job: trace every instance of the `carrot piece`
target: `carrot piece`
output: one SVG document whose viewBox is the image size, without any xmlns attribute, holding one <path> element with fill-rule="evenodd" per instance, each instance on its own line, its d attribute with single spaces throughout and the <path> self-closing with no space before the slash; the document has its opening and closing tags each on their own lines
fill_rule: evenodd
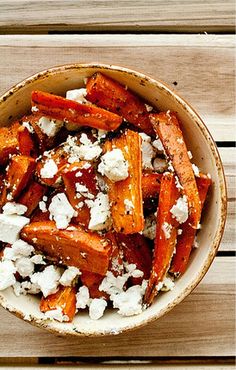
<svg viewBox="0 0 236 370">
<path fill-rule="evenodd" d="M 8 194 L 15 201 L 19 196 L 23 189 L 27 186 L 29 181 L 33 174 L 35 167 L 35 160 L 28 156 L 18 155 L 12 156 L 12 158 L 6 173 L 5 184 L 2 191 L 0 201 L 0 205 L 2 206 L 6 203 Z"/>
<path fill-rule="evenodd" d="M 65 187 L 65 191 L 72 206 L 78 212 L 78 216 L 74 220 L 87 228 L 90 220 L 90 209 L 83 200 L 88 199 L 81 193 L 76 191 L 76 184 L 84 186 L 88 189 L 88 193 L 91 199 L 98 194 L 98 189 L 96 183 L 96 177 L 95 172 L 93 166 L 88 164 L 88 162 L 82 161 L 80 162 L 75 162 L 64 169 L 62 173 L 62 177 L 64 182 Z"/>
<path fill-rule="evenodd" d="M 87 90 L 87 94 L 86 98 L 93 103 L 112 112 L 119 114 L 129 122 L 134 125 L 142 131 L 149 135 L 153 135 L 154 133 L 151 123 L 150 124 L 149 114 L 146 107 L 144 103 L 140 98 L 116 81 L 100 73 L 95 73 L 88 81 L 86 86 Z"/>
<path fill-rule="evenodd" d="M 50 219 L 50 213 L 49 211 L 43 212 L 37 207 L 35 211 L 33 213 L 31 217 L 31 223 L 40 222 L 49 221 Z"/>
<path fill-rule="evenodd" d="M 152 197 L 156 197 L 159 193 L 160 189 L 160 185 L 162 176 L 162 174 L 156 173 L 149 173 L 147 172 L 142 174 L 142 194 L 144 199 Z"/>
<path fill-rule="evenodd" d="M 99 290 L 99 287 L 101 283 L 104 278 L 105 277 L 101 275 L 93 272 L 87 271 L 82 271 L 82 273 L 80 277 L 83 284 L 84 285 L 89 289 L 89 294 L 91 298 L 103 298 L 108 299 L 108 294 L 104 292 Z"/>
<path fill-rule="evenodd" d="M 182 234 L 178 236 L 177 241 L 176 248 L 176 252 L 173 257 L 171 265 L 169 272 L 175 275 L 183 274 L 186 270 L 192 248 L 194 243 L 194 239 L 196 234 L 196 229 L 193 229 L 189 223 L 189 218 L 185 223 L 181 225 L 180 229 L 182 230 Z M 200 200 L 201 200 L 201 206 L 203 209 L 204 204 L 207 194 L 209 188 L 211 184 L 211 179 L 205 175 L 201 174 L 200 173 L 200 177 L 197 177 L 196 180 L 198 188 Z"/>
<path fill-rule="evenodd" d="M 125 234 L 129 234 L 142 231 L 144 227 L 144 222 L 142 200 L 142 195 L 141 182 L 142 178 L 141 149 L 141 139 L 139 134 L 130 130 L 126 130 L 121 136 L 115 138 L 110 141 L 105 141 L 104 148 L 106 152 L 110 151 L 115 148 L 117 148 L 121 150 L 125 159 L 128 163 L 129 175 L 127 179 L 115 182 L 111 182 L 107 177 L 106 180 L 109 187 L 108 193 L 111 204 L 111 212 L 113 221 L 113 225 L 116 232 L 121 232 Z M 131 202 L 133 210 L 127 210 L 125 202 Z"/>
<path fill-rule="evenodd" d="M 60 286 L 58 291 L 57 292 L 46 297 L 42 297 L 40 303 L 40 308 L 41 312 L 45 313 L 46 312 L 57 309 L 61 309 L 63 315 L 66 315 L 68 318 L 68 322 L 72 321 L 75 315 L 76 311 L 76 291 L 75 287 Z"/>
<path fill-rule="evenodd" d="M 18 203 L 25 205 L 27 207 L 27 211 L 25 214 L 26 217 L 29 217 L 36 208 L 41 200 L 43 196 L 46 192 L 47 188 L 33 180 L 32 180 L 28 186 L 20 196 L 18 199 Z"/>
<path fill-rule="evenodd" d="M 38 156 L 37 150 L 33 139 L 29 131 L 26 127 L 22 126 L 18 128 L 18 135 L 19 151 L 21 155 L 26 155 L 35 158 Z"/>
<path fill-rule="evenodd" d="M 63 263 L 66 265 L 73 266 L 89 271 L 105 275 L 108 268 L 112 247 L 109 240 L 97 234 L 98 233 L 87 232 L 80 227 L 75 225 L 69 225 L 74 227 L 70 230 L 59 230 L 53 221 L 37 222 L 31 223 L 23 228 L 21 232 L 21 238 L 35 246 L 35 248 L 51 258 L 58 263 Z"/>
<path fill-rule="evenodd" d="M 136 234 L 127 235 L 121 234 L 117 234 L 116 237 L 118 243 L 124 255 L 124 259 L 130 264 L 135 264 L 137 269 L 141 270 L 143 273 L 143 277 L 133 278 L 132 276 L 132 284 L 136 284 L 140 285 L 143 279 L 149 279 L 152 265 L 152 255 L 151 250 L 145 237 L 138 233 Z"/>
<path fill-rule="evenodd" d="M 154 129 L 160 138 L 168 156 L 171 160 L 175 171 L 183 188 L 183 193 L 187 196 L 190 216 L 189 221 L 191 225 L 194 229 L 197 229 L 200 220 L 201 210 L 201 204 L 194 174 L 188 154 L 186 145 L 184 141 L 183 134 L 180 128 L 178 119 L 175 113 L 168 111 L 150 115 Z"/>
<path fill-rule="evenodd" d="M 44 92 L 38 91 L 32 91 L 32 106 L 35 106 L 42 114 L 46 115 L 55 119 L 63 120 L 77 124 L 80 126 L 87 126 L 108 131 L 112 131 L 118 128 L 122 122 L 122 118 L 116 114 L 110 112 L 95 106 L 87 105 L 78 103 L 78 102 L 66 99 L 60 96 L 58 96 Z"/>
<path fill-rule="evenodd" d="M 9 159 L 9 156 L 17 153 L 18 149 L 18 144 L 17 133 L 18 129 L 20 126 L 18 122 L 14 122 L 10 127 L 1 127 L 0 130 L 0 165 L 4 166 L 5 165 L 6 165 Z"/>
<path fill-rule="evenodd" d="M 179 192 L 176 187 L 174 174 L 166 172 L 162 177 L 159 198 L 159 205 L 157 215 L 157 226 L 154 250 L 153 264 L 151 274 L 145 296 L 145 302 L 150 305 L 158 292 L 158 283 L 162 282 L 169 268 L 176 243 L 177 235 L 177 229 L 178 223 L 172 216 L 170 211 L 172 207 L 176 202 L 179 196 Z"/>
</svg>

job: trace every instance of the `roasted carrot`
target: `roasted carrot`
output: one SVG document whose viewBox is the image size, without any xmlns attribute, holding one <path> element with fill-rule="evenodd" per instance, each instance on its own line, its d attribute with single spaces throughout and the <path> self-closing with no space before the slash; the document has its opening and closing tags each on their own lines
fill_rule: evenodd
<svg viewBox="0 0 236 370">
<path fill-rule="evenodd" d="M 101 283 L 104 278 L 105 277 L 101 275 L 93 272 L 87 271 L 82 271 L 82 273 L 80 277 L 82 282 L 89 290 L 89 294 L 91 298 L 99 298 L 104 297 L 102 298 L 108 299 L 108 295 L 106 293 L 99 290 L 99 287 Z"/>
<path fill-rule="evenodd" d="M 62 120 L 75 123 L 79 126 L 87 126 L 108 131 L 112 131 L 118 128 L 122 122 L 122 118 L 118 115 L 97 107 L 96 106 L 81 104 L 75 101 L 69 100 L 62 97 L 51 94 L 45 92 L 37 91 L 32 91 L 32 106 L 37 108 L 42 114 L 50 117 L 55 119 Z"/>
<path fill-rule="evenodd" d="M 159 198 L 159 205 L 157 215 L 157 226 L 154 250 L 154 253 L 152 269 L 145 296 L 145 303 L 151 304 L 158 291 L 158 284 L 162 282 L 169 268 L 176 244 L 177 236 L 177 229 L 178 223 L 172 216 L 170 210 L 176 202 L 179 197 L 179 193 L 175 183 L 175 177 L 173 173 L 165 172 L 162 177 Z"/>
<path fill-rule="evenodd" d="M 18 155 L 12 156 L 12 158 L 7 170 L 3 189 L 1 195 L 0 201 L 0 205 L 3 206 L 6 202 L 9 195 L 11 200 L 16 200 L 19 196 L 23 189 L 27 186 L 29 181 L 33 174 L 34 169 L 36 164 L 34 159 L 28 156 Z"/>
<path fill-rule="evenodd" d="M 50 221 L 46 222 L 34 222 L 24 227 L 21 232 L 21 238 L 35 246 L 35 248 L 54 260 L 55 262 L 77 267 L 83 270 L 94 272 L 102 275 L 106 274 L 109 264 L 112 247 L 110 241 L 97 233 L 87 232 L 77 225 L 70 225 L 72 230 L 58 230 L 54 222 Z"/>
<path fill-rule="evenodd" d="M 150 118 L 153 125 L 154 129 L 160 138 L 164 147 L 166 153 L 171 161 L 179 180 L 185 194 L 187 196 L 190 216 L 189 222 L 194 229 L 197 229 L 200 220 L 201 210 L 201 204 L 194 174 L 186 146 L 177 116 L 174 112 L 167 111 L 156 114 L 151 114 Z"/>
<path fill-rule="evenodd" d="M 78 162 L 75 162 L 65 168 L 62 172 L 62 178 L 64 182 L 65 188 L 66 193 L 71 204 L 76 211 L 78 211 L 78 215 L 75 220 L 83 226 L 88 227 L 90 219 L 90 210 L 88 206 L 84 203 L 85 199 L 89 199 L 86 196 L 86 191 L 85 193 L 77 191 L 79 185 L 81 185 L 87 189 L 87 195 L 92 199 L 97 195 L 98 191 L 95 172 L 93 166 L 88 163 L 89 162 L 82 161 Z"/>
<path fill-rule="evenodd" d="M 18 136 L 19 152 L 21 155 L 25 155 L 30 156 L 34 158 L 36 158 L 38 153 L 37 154 L 37 149 L 34 141 L 32 136 L 27 128 L 23 126 L 20 126 L 18 130 Z"/>
<path fill-rule="evenodd" d="M 182 230 L 182 234 L 178 236 L 177 241 L 176 248 L 176 252 L 173 257 L 170 270 L 170 273 L 177 275 L 183 274 L 186 270 L 192 248 L 194 243 L 194 239 L 196 234 L 196 229 L 193 229 L 189 223 L 189 218 L 185 223 L 181 225 L 180 229 Z M 201 202 L 201 206 L 203 209 L 204 204 L 207 194 L 209 188 L 211 184 L 211 179 L 205 175 L 201 174 L 200 177 L 196 178 L 197 185 Z"/>
<path fill-rule="evenodd" d="M 20 125 L 18 122 L 14 122 L 10 127 L 1 127 L 0 130 L 0 165 L 6 165 L 9 160 L 10 155 L 16 154 L 18 150 L 18 143 L 17 132 Z"/>
<path fill-rule="evenodd" d="M 143 101 L 136 95 L 116 81 L 100 73 L 96 73 L 90 78 L 89 78 L 86 86 L 87 90 L 87 94 L 86 98 L 93 103 L 112 112 L 120 115 L 124 118 L 129 122 L 134 125 L 142 131 L 152 136 L 154 133 L 152 126 L 150 122 L 149 115 L 146 107 Z"/>
<path fill-rule="evenodd" d="M 160 189 L 160 185 L 162 176 L 162 174 L 156 173 L 149 173 L 147 172 L 142 174 L 142 191 L 143 199 L 149 198 L 152 197 L 157 197 L 159 193 Z"/>
<path fill-rule="evenodd" d="M 60 286 L 57 292 L 46 297 L 42 297 L 40 303 L 40 308 L 41 312 L 45 313 L 56 309 L 61 309 L 63 315 L 67 316 L 68 320 L 68 323 L 72 321 L 75 315 L 76 309 L 76 291 L 75 287 L 68 287 Z"/>
<path fill-rule="evenodd" d="M 49 221 L 50 219 L 50 213 L 49 211 L 43 212 L 39 208 L 38 206 L 33 213 L 31 217 L 31 223 L 40 222 Z"/>
<path fill-rule="evenodd" d="M 130 130 L 126 130 L 121 136 L 117 137 L 112 140 L 105 143 L 104 148 L 106 152 L 110 151 L 115 148 L 117 148 L 121 150 L 125 159 L 128 163 L 128 167 L 129 175 L 127 179 L 115 182 L 111 182 L 107 177 L 106 179 L 109 189 L 108 193 L 111 204 L 111 212 L 113 221 L 113 225 L 116 232 L 121 232 L 125 234 L 129 234 L 142 231 L 144 227 L 144 222 L 142 202 L 142 194 L 141 183 L 142 179 L 141 156 L 141 139 L 139 134 Z M 129 207 L 128 201 L 131 206 Z"/>
<path fill-rule="evenodd" d="M 32 180 L 24 191 L 20 196 L 18 199 L 18 203 L 25 205 L 27 207 L 27 211 L 25 214 L 25 216 L 29 217 L 36 208 L 41 200 L 42 200 L 42 198 L 45 194 L 47 190 L 46 186 L 42 185 L 37 182 L 33 180 Z"/>
</svg>

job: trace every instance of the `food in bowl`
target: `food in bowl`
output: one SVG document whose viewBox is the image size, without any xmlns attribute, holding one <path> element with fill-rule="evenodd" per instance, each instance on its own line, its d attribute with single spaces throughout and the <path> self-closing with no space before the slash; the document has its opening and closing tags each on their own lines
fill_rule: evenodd
<svg viewBox="0 0 236 370">
<path fill-rule="evenodd" d="M 16 295 L 35 294 L 40 295 L 40 309 L 46 319 L 70 322 L 84 309 L 88 309 L 90 318 L 96 320 L 102 317 L 106 308 L 112 306 L 122 316 L 138 315 L 153 303 L 159 292 L 174 289 L 174 282 L 187 268 L 191 250 L 197 246 L 196 234 L 200 226 L 201 214 L 211 181 L 210 175 L 201 173 L 198 167 L 191 161 L 192 155 L 185 140 L 177 113 L 170 111 L 158 111 L 125 86 L 103 73 L 97 72 L 88 79 L 85 87 L 68 91 L 64 97 L 37 90 L 32 91 L 32 114 L 22 117 L 8 128 L 0 128 L 1 197 L 0 232 L 1 247 L 0 278 L 0 291 L 12 286 Z"/>
</svg>

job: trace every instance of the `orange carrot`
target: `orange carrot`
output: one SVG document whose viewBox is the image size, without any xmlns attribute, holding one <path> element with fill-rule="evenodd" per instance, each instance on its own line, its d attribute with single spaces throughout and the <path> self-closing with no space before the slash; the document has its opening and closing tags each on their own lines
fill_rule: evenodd
<svg viewBox="0 0 236 370">
<path fill-rule="evenodd" d="M 19 151 L 21 155 L 26 155 L 35 158 L 37 157 L 37 150 L 33 139 L 32 136 L 26 127 L 22 126 L 18 128 L 18 135 Z"/>
<path fill-rule="evenodd" d="M 103 298 L 108 299 L 108 295 L 106 293 L 99 290 L 99 287 L 101 283 L 104 278 L 105 277 L 101 275 L 93 272 L 87 271 L 82 271 L 82 273 L 80 277 L 83 284 L 83 285 L 87 286 L 89 290 L 89 294 L 91 298 Z"/>
<path fill-rule="evenodd" d="M 134 125 L 142 131 L 152 136 L 154 133 L 152 126 L 150 122 L 149 115 L 146 107 L 143 101 L 137 96 L 129 90 L 116 81 L 100 73 L 96 73 L 88 80 L 86 88 L 87 88 L 87 94 L 86 98 L 93 103 L 112 112 L 120 115 L 124 118 L 129 122 Z"/>
<path fill-rule="evenodd" d="M 170 273 L 177 275 L 183 274 L 186 270 L 190 255 L 193 245 L 196 233 L 196 229 L 193 229 L 189 223 L 189 218 L 185 223 L 181 225 L 180 229 L 182 230 L 182 234 L 178 236 L 177 241 L 176 248 L 176 252 L 173 257 L 170 270 Z M 201 200 L 201 207 L 203 208 L 207 193 L 209 188 L 211 184 L 211 179 L 205 175 L 201 174 L 200 177 L 197 177 L 196 180 L 198 188 L 200 200 Z"/>
<path fill-rule="evenodd" d="M 150 305 L 158 292 L 158 283 L 162 282 L 169 268 L 176 243 L 177 235 L 177 229 L 178 223 L 172 216 L 170 210 L 176 202 L 179 197 L 179 193 L 176 187 L 174 174 L 166 172 L 162 177 L 159 198 L 159 205 L 157 215 L 157 226 L 155 242 L 153 264 L 151 274 L 145 296 L 145 302 Z"/>
<path fill-rule="evenodd" d="M 194 174 L 187 150 L 186 145 L 184 141 L 183 134 L 180 128 L 178 119 L 175 113 L 167 111 L 166 113 L 162 112 L 158 114 L 151 114 L 150 118 L 153 125 L 154 129 L 160 138 L 164 147 L 166 153 L 172 162 L 174 169 L 183 188 L 183 191 L 187 197 L 190 215 L 189 222 L 194 229 L 197 229 L 200 220 L 201 210 L 201 204 Z"/>
<path fill-rule="evenodd" d="M 36 208 L 41 200 L 43 196 L 46 192 L 47 188 L 33 180 L 32 180 L 28 186 L 20 196 L 18 199 L 18 203 L 25 205 L 27 207 L 27 211 L 25 214 L 26 217 L 29 217 Z"/>
<path fill-rule="evenodd" d="M 115 182 L 112 182 L 108 179 L 106 179 L 109 189 L 108 193 L 111 204 L 111 212 L 115 231 L 124 233 L 125 235 L 142 231 L 144 227 L 144 222 L 142 200 L 142 194 L 141 183 L 142 179 L 141 156 L 141 139 L 139 134 L 130 130 L 126 130 L 121 136 L 117 137 L 112 140 L 105 143 L 104 148 L 106 152 L 110 151 L 115 148 L 117 148 L 121 150 L 125 159 L 128 163 L 128 167 L 129 175 L 127 179 Z M 131 210 L 127 209 L 126 202 L 128 201 L 132 205 Z"/>
<path fill-rule="evenodd" d="M 81 104 L 75 101 L 69 100 L 62 97 L 51 94 L 45 92 L 37 91 L 32 91 L 32 106 L 36 107 L 43 115 L 46 115 L 55 119 L 62 120 L 75 123 L 79 126 L 87 126 L 108 131 L 112 131 L 118 128 L 122 122 L 122 118 L 115 114 L 107 111 L 98 107 L 89 105 Z"/>
<path fill-rule="evenodd" d="M 9 159 L 9 156 L 17 153 L 18 149 L 18 144 L 17 133 L 18 129 L 20 126 L 18 122 L 17 122 L 8 127 L 1 127 L 0 130 L 0 165 L 2 166 L 6 165 Z"/>
<path fill-rule="evenodd" d="M 155 173 L 149 173 L 147 172 L 142 174 L 142 194 L 144 199 L 158 196 L 160 190 L 160 186 L 162 175 L 163 174 Z"/>
<path fill-rule="evenodd" d="M 71 224 L 71 230 L 58 230 L 54 222 L 50 221 L 46 222 L 37 222 L 31 223 L 23 228 L 21 232 L 21 238 L 35 246 L 35 248 L 51 258 L 58 263 L 63 263 L 70 266 L 74 266 L 82 269 L 83 270 L 94 272 L 102 275 L 106 274 L 109 264 L 110 257 L 112 249 L 110 241 L 96 233 L 87 232 L 78 226 Z"/>
<path fill-rule="evenodd" d="M 46 297 L 47 298 L 43 297 L 41 299 L 40 305 L 40 309 L 43 313 L 57 309 L 61 309 L 63 315 L 67 316 L 68 318 L 68 322 L 72 321 L 75 315 L 76 309 L 76 291 L 75 287 L 68 287 L 60 286 L 58 291 L 57 292 Z"/>
</svg>

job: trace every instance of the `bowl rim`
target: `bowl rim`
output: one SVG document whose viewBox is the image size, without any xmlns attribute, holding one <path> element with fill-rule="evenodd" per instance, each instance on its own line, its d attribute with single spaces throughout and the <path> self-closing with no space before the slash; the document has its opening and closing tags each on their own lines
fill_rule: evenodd
<svg viewBox="0 0 236 370">
<path fill-rule="evenodd" d="M 98 332 L 93 332 L 85 333 L 66 328 L 65 323 L 62 323 L 63 328 L 54 327 L 54 321 L 40 319 L 32 316 L 30 321 L 25 318 L 25 314 L 7 303 L 5 297 L 0 293 L 0 305 L 11 313 L 29 323 L 40 328 L 44 328 L 55 334 L 85 337 L 98 337 L 118 334 L 140 328 L 156 320 L 168 312 L 188 296 L 200 282 L 205 275 L 213 261 L 219 247 L 224 231 L 227 215 L 227 190 L 224 169 L 217 146 L 209 130 L 195 109 L 174 89 L 160 79 L 152 77 L 136 70 L 120 66 L 95 62 L 88 63 L 74 63 L 58 65 L 41 71 L 27 77 L 7 90 L 0 98 L 0 105 L 5 104 L 12 95 L 32 82 L 46 78 L 48 75 L 59 74 L 64 71 L 76 69 L 94 69 L 94 71 L 101 68 L 105 71 L 115 71 L 136 77 L 150 83 L 160 90 L 164 90 L 169 95 L 176 100 L 191 117 L 194 122 L 198 127 L 210 146 L 211 151 L 213 155 L 220 186 L 220 195 L 219 199 L 220 205 L 219 225 L 217 230 L 211 243 L 211 247 L 208 253 L 204 258 L 204 266 L 198 273 L 192 283 L 177 295 L 177 297 L 161 310 L 147 318 L 143 319 L 137 324 L 129 324 L 117 332 L 108 331 Z"/>
</svg>

